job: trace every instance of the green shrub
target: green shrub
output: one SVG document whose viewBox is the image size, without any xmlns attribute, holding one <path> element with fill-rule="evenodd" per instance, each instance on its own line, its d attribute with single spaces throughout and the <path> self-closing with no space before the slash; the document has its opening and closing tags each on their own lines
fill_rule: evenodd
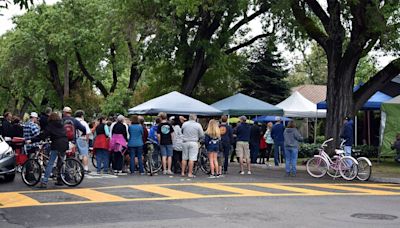
<svg viewBox="0 0 400 228">
<path fill-rule="evenodd" d="M 300 145 L 298 157 L 301 158 L 308 158 L 312 157 L 316 154 L 318 154 L 318 149 L 319 149 L 321 145 L 319 144 L 309 144 L 305 143 Z"/>
</svg>

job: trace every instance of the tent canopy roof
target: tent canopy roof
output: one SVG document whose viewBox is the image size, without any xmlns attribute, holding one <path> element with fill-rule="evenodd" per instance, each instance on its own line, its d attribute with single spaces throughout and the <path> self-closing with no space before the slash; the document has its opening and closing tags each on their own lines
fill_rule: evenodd
<svg viewBox="0 0 400 228">
<path fill-rule="evenodd" d="M 317 109 L 317 105 L 307 99 L 302 95 L 298 92 L 296 90 L 293 94 L 283 101 L 276 106 L 284 110 L 284 115 L 288 117 L 301 117 L 305 118 L 309 117 L 312 118 L 319 117 L 321 118 L 326 116 L 326 111 L 318 111 Z"/>
<path fill-rule="evenodd" d="M 374 94 L 374 95 L 370 97 L 366 103 L 365 103 L 361 109 L 362 110 L 380 110 L 382 103 L 383 103 L 392 99 L 393 97 L 390 96 L 382 92 L 379 91 Z M 326 101 L 324 101 L 319 103 L 318 102 L 317 107 L 319 109 L 327 109 L 327 105 Z M 354 91 L 356 91 L 360 86 L 361 85 L 354 87 Z"/>
<path fill-rule="evenodd" d="M 282 115 L 284 110 L 268 103 L 246 95 L 239 93 L 238 94 L 228 97 L 213 104 L 211 106 L 224 112 L 224 114 L 233 115 Z"/>
<path fill-rule="evenodd" d="M 208 116 L 221 115 L 222 113 L 221 111 L 195 99 L 175 91 L 150 100 L 146 102 L 132 108 L 128 110 L 130 114 L 156 114 L 160 112 L 165 112 L 169 114 L 175 114 L 184 115 L 195 114 L 204 116 Z"/>
<path fill-rule="evenodd" d="M 384 102 L 382 103 L 385 104 L 400 104 L 400 95 L 397 96 L 391 99 Z"/>
<path fill-rule="evenodd" d="M 276 120 L 277 116 L 259 116 L 252 119 L 255 122 L 260 122 L 264 123 L 271 122 L 276 122 Z M 281 120 L 285 122 L 291 121 L 292 119 L 285 117 L 280 117 Z"/>
</svg>

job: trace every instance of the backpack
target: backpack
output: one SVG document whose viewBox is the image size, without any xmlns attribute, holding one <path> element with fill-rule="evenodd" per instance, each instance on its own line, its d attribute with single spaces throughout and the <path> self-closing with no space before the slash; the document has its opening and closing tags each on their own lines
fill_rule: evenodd
<svg viewBox="0 0 400 228">
<path fill-rule="evenodd" d="M 69 119 L 65 120 L 64 120 L 63 124 L 65 132 L 66 132 L 66 134 L 68 141 L 72 141 L 74 140 L 75 132 L 75 128 L 74 124 L 72 120 L 67 120 Z"/>
</svg>

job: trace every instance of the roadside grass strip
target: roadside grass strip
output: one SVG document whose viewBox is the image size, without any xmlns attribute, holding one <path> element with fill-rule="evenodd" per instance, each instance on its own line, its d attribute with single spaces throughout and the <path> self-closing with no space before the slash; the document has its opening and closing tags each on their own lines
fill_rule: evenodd
<svg viewBox="0 0 400 228">
<path fill-rule="evenodd" d="M 400 185 L 360 183 L 348 184 L 326 184 L 304 183 L 203 183 L 154 184 L 130 185 L 89 188 L 77 188 L 59 189 L 20 191 L 16 192 L 0 192 L 0 208 L 10 208 L 34 206 L 64 205 L 118 202 L 149 201 L 176 200 L 201 199 L 209 198 L 262 197 L 306 196 L 347 196 L 351 195 L 360 196 L 389 196 L 400 195 Z M 120 189 L 125 195 L 130 191 L 139 197 L 125 198 L 118 194 Z M 145 193 L 148 197 L 142 197 Z M 210 194 L 204 194 L 208 192 L 209 190 Z M 68 202 L 64 199 L 70 199 Z M 103 192 L 108 190 L 110 192 Z"/>
</svg>

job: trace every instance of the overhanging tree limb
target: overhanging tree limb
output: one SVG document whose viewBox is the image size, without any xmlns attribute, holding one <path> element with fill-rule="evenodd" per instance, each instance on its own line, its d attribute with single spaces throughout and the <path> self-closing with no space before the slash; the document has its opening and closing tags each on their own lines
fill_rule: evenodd
<svg viewBox="0 0 400 228">
<path fill-rule="evenodd" d="M 397 58 L 391 62 L 385 67 L 380 71 L 375 74 L 370 80 L 362 86 L 353 94 L 354 104 L 354 110 L 356 111 L 360 109 L 363 105 L 376 91 L 381 89 L 385 87 L 392 79 L 400 74 L 400 58 Z"/>
</svg>

